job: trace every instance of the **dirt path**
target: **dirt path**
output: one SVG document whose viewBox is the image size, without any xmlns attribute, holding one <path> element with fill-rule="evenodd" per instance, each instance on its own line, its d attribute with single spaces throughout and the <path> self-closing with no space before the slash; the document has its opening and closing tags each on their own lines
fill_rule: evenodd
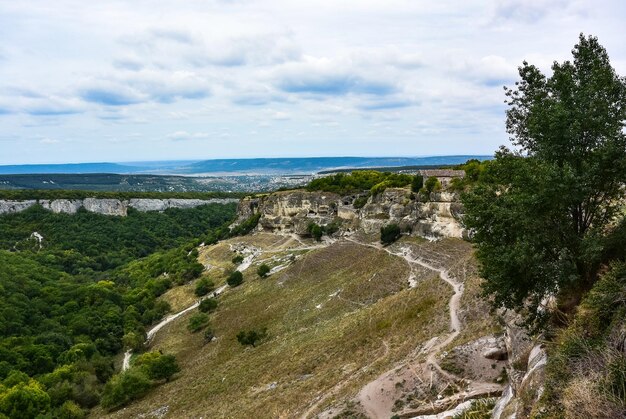
<svg viewBox="0 0 626 419">
<path fill-rule="evenodd" d="M 400 248 L 400 252 L 395 252 L 379 244 L 365 243 L 346 237 L 348 241 L 361 245 L 383 250 L 392 255 L 403 258 L 410 266 L 417 265 L 438 273 L 441 279 L 447 283 L 452 288 L 454 293 L 449 300 L 449 321 L 450 333 L 443 338 L 437 337 L 430 340 L 422 349 L 422 353 L 426 355 L 426 365 L 450 382 L 458 382 L 460 378 L 442 369 L 437 360 L 438 354 L 458 336 L 462 328 L 458 313 L 462 296 L 464 291 L 464 286 L 461 282 L 450 276 L 448 270 L 434 266 L 418 258 L 412 256 L 410 247 L 406 246 Z M 369 417 L 374 418 L 383 418 L 390 415 L 393 403 L 392 390 L 384 391 L 395 378 L 403 374 L 412 376 L 411 378 L 422 381 L 412 365 L 406 364 L 400 367 L 396 366 L 362 388 L 357 397 Z M 437 401 L 431 408 L 443 407 L 455 401 L 462 401 L 469 398 L 501 391 L 501 386 L 493 383 L 465 380 L 468 384 L 468 390 L 456 395 Z M 414 278 L 412 271 L 409 277 L 409 285 Z"/>
<path fill-rule="evenodd" d="M 182 310 L 177 313 L 170 315 L 166 317 L 150 329 L 148 331 L 146 335 L 147 337 L 145 344 L 149 343 L 157 332 L 165 326 L 181 316 L 198 307 L 202 299 L 200 299 L 190 306 Z M 132 350 L 128 349 L 124 354 L 124 357 L 122 367 L 122 371 L 127 371 L 130 367 L 130 361 L 132 354 Z M 228 285 L 224 285 L 211 293 L 209 297 L 204 297 L 205 298 L 216 297 L 220 295 L 227 289 Z"/>
</svg>

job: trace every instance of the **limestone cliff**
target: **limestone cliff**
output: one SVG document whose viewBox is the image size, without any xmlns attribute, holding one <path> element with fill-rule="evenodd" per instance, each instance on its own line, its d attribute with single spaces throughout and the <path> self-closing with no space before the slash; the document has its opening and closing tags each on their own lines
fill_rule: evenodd
<svg viewBox="0 0 626 419">
<path fill-rule="evenodd" d="M 462 207 L 456 194 L 447 192 L 432 193 L 428 198 L 415 194 L 404 188 L 389 188 L 381 193 L 368 197 L 364 205 L 357 205 L 365 196 L 354 195 L 342 196 L 327 192 L 309 192 L 301 190 L 278 192 L 259 198 L 246 198 L 241 201 L 238 208 L 238 223 L 256 213 L 260 213 L 259 230 L 303 234 L 311 222 L 321 225 L 326 225 L 337 221 L 341 223 L 341 230 L 346 231 L 362 230 L 368 234 L 378 233 L 381 227 L 394 223 L 418 236 L 433 238 L 444 237 L 453 237 L 462 238 L 465 232 L 459 221 L 462 214 Z"/>
<path fill-rule="evenodd" d="M 120 216 L 126 216 L 128 212 L 128 208 L 133 208 L 141 212 L 154 211 L 163 211 L 169 208 L 190 208 L 213 203 L 219 203 L 223 204 L 237 202 L 239 201 L 233 198 L 217 199 L 208 199 L 204 200 L 198 199 L 134 199 L 126 200 L 112 199 L 87 198 L 71 200 L 66 199 L 46 200 L 34 200 L 16 201 L 0 200 L 0 214 L 14 213 L 23 211 L 35 205 L 40 205 L 45 209 L 49 210 L 55 213 L 60 213 L 75 214 L 81 207 L 91 212 L 105 215 Z"/>
</svg>

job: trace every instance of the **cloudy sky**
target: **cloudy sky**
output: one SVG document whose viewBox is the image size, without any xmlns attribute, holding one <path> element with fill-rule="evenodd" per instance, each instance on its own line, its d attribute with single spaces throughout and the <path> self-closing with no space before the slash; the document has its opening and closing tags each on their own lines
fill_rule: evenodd
<svg viewBox="0 0 626 419">
<path fill-rule="evenodd" d="M 626 75 L 626 3 L 622 0 L 486 0 L 482 1 L 420 0 L 118 0 L 87 1 L 81 0 L 0 0 L 0 164 L 254 157 L 359 155 L 364 156 L 407 156 L 461 154 L 489 154 L 508 139 L 504 129 L 503 85 L 515 82 L 517 66 L 525 59 L 548 71 L 552 60 L 567 60 L 580 32 L 599 36 L 619 74 Z"/>
</svg>

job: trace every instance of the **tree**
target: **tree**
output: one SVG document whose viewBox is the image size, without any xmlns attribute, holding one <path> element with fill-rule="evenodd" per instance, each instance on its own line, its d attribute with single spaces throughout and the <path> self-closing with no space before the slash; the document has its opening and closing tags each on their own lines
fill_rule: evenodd
<svg viewBox="0 0 626 419">
<path fill-rule="evenodd" d="M 411 182 L 411 190 L 416 193 L 420 191 L 424 184 L 424 180 L 422 175 L 416 174 L 413 178 Z"/>
<path fill-rule="evenodd" d="M 514 88 L 505 88 L 509 106 L 506 125 L 512 141 L 520 149 L 514 152 L 502 147 L 480 176 L 481 181 L 462 198 L 466 213 L 464 221 L 473 234 L 486 292 L 492 295 L 496 306 L 527 310 L 532 321 L 545 310 L 538 310 L 546 296 L 557 295 L 559 302 L 577 300 L 594 282 L 616 224 L 625 217 L 618 210 L 624 204 L 622 187 L 626 176 L 626 136 L 623 131 L 626 115 L 626 79 L 619 77 L 611 66 L 606 52 L 595 37 L 585 38 L 582 34 L 573 50 L 574 62 L 553 63 L 552 76 L 547 77 L 536 67 L 525 62 L 519 69 L 521 79 Z"/>
<path fill-rule="evenodd" d="M 198 307 L 201 312 L 206 313 L 214 311 L 217 308 L 218 304 L 217 300 L 213 298 L 206 298 L 201 301 Z"/>
<path fill-rule="evenodd" d="M 267 330 L 268 329 L 264 328 L 259 331 L 254 330 L 244 331 L 240 331 L 236 336 L 238 342 L 242 345 L 247 345 L 255 347 L 257 342 L 263 339 L 267 336 Z"/>
<path fill-rule="evenodd" d="M 424 182 L 424 186 L 423 191 L 424 191 L 429 194 L 433 192 L 441 189 L 441 184 L 437 178 L 438 177 L 431 176 Z"/>
<path fill-rule="evenodd" d="M 264 278 L 267 277 L 271 270 L 269 266 L 265 264 L 262 264 L 258 267 L 257 272 L 257 273 L 260 278 Z"/>
<path fill-rule="evenodd" d="M 227 284 L 231 287 L 236 287 L 240 285 L 243 281 L 243 274 L 239 271 L 233 271 L 229 276 L 227 280 Z"/>
<path fill-rule="evenodd" d="M 189 320 L 188 327 L 187 325 L 188 330 L 194 333 L 199 331 L 208 325 L 209 319 L 207 315 L 203 313 L 198 313 L 191 316 Z"/>
<path fill-rule="evenodd" d="M 384 245 L 388 245 L 396 241 L 401 235 L 401 229 L 397 224 L 393 223 L 388 225 L 381 228 L 381 243 Z"/>
<path fill-rule="evenodd" d="M 106 384 L 103 391 L 101 402 L 102 406 L 107 409 L 114 409 L 122 406 L 142 396 L 152 387 L 152 383 L 143 370 L 132 368 L 131 369 L 118 375 L 113 376 Z"/>
<path fill-rule="evenodd" d="M 31 419 L 47 412 L 50 408 L 50 396 L 45 392 L 40 384 L 36 381 L 31 379 L 28 383 L 21 382 L 4 392 L 0 393 L 0 412 L 10 418 L 21 419 Z"/>
<path fill-rule="evenodd" d="M 313 222 L 309 224 L 307 229 L 310 236 L 314 238 L 317 241 L 321 241 L 324 231 L 322 227 L 317 224 Z"/>
<path fill-rule="evenodd" d="M 201 297 L 206 295 L 210 292 L 212 292 L 215 288 L 214 284 L 210 279 L 206 278 L 202 278 L 196 282 L 195 292 L 196 296 Z"/>
<path fill-rule="evenodd" d="M 165 354 L 155 351 L 145 353 L 139 356 L 135 362 L 135 366 L 142 368 L 148 377 L 153 380 L 159 380 L 163 379 L 167 382 L 176 373 L 180 371 L 180 368 L 175 357 L 173 355 Z"/>
</svg>

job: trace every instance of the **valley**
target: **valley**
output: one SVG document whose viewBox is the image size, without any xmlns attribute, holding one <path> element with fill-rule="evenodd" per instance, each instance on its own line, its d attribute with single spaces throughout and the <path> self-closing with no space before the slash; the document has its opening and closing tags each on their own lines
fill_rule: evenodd
<svg viewBox="0 0 626 419">
<path fill-rule="evenodd" d="M 385 249 L 364 237 L 343 237 L 320 244 L 290 235 L 255 233 L 248 236 L 231 239 L 200 249 L 199 261 L 209 268 L 207 276 L 219 277 L 232 266 L 233 249 L 251 251 L 254 256 L 244 273 L 244 284 L 220 294 L 218 309 L 211 316 L 210 326 L 216 337 L 213 342 L 204 342 L 201 335 L 185 330 L 188 312 L 169 323 L 153 336 L 151 348 L 174 354 L 181 360 L 182 372 L 177 379 L 158 388 L 143 399 L 110 415 L 114 417 L 129 417 L 164 410 L 174 417 L 199 417 L 208 412 L 217 417 L 248 417 L 261 409 L 269 417 L 333 417 L 341 412 L 370 417 L 385 417 L 443 411 L 467 399 L 499 395 L 503 385 L 495 382 L 502 369 L 502 362 L 487 361 L 479 379 L 455 375 L 440 367 L 440 358 L 444 350 L 500 331 L 495 321 L 483 315 L 485 308 L 474 298 L 468 298 L 463 292 L 476 296 L 478 284 L 471 248 L 467 243 L 454 239 L 433 242 L 409 237 Z M 193 286 L 169 290 L 162 298 L 176 310 L 195 304 Z M 243 348 L 234 337 L 240 329 L 268 328 L 268 338 L 255 348 Z M 255 268 L 264 262 L 280 266 L 286 258 L 290 265 L 264 279 L 258 278 Z"/>
</svg>

